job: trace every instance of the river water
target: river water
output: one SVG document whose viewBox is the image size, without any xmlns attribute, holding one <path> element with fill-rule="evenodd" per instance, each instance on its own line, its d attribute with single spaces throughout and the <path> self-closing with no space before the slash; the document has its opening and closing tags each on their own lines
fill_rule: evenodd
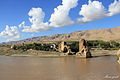
<svg viewBox="0 0 120 80">
<path fill-rule="evenodd" d="M 14 57 L 4 56 L 0 56 L 0 80 L 120 80 L 120 64 L 118 64 L 115 56 L 113 56 L 97 57 L 86 59 L 85 59 L 77 57 L 65 57 L 53 58 L 49 58 L 31 57 Z"/>
</svg>

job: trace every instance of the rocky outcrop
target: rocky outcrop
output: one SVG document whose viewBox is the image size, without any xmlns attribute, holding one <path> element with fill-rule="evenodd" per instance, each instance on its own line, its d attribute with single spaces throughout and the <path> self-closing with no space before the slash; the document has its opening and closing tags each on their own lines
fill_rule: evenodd
<svg viewBox="0 0 120 80">
<path fill-rule="evenodd" d="M 81 57 L 89 58 L 92 57 L 91 54 L 90 50 L 87 48 L 87 41 L 83 39 L 82 38 L 79 42 L 79 52 L 75 54 Z"/>
<path fill-rule="evenodd" d="M 120 48 L 117 53 L 118 58 L 118 62 L 120 65 Z"/>
</svg>

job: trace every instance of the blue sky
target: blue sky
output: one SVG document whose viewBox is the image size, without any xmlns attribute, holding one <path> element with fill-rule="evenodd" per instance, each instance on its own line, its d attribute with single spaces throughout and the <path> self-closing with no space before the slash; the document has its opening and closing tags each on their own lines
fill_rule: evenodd
<svg viewBox="0 0 120 80">
<path fill-rule="evenodd" d="M 51 30 L 44 30 L 41 28 L 39 28 L 43 30 L 44 31 L 40 31 L 38 30 L 37 32 L 33 31 L 33 32 L 26 30 L 28 31 L 21 31 L 24 29 L 18 27 L 19 24 L 24 21 L 26 26 L 33 24 L 28 19 L 32 17 L 29 15 L 28 16 L 29 11 L 34 12 L 35 10 L 30 10 L 33 8 L 41 8 L 36 10 L 38 11 L 41 9 L 42 9 L 41 13 L 43 11 L 45 15 L 43 22 L 48 22 L 48 26 L 51 22 L 52 23 L 52 20 L 50 23 L 51 14 L 53 14 L 54 12 L 54 15 L 58 13 L 55 13 L 54 8 L 58 7 L 59 5 L 63 5 L 62 2 L 64 1 L 60 0 L 0 0 L 0 32 L 3 32 L 1 36 L 0 37 L 0 42 L 12 41 L 16 40 L 20 40 L 33 37 L 48 35 L 51 35 L 59 33 L 69 33 L 77 31 L 89 30 L 94 29 L 100 29 L 111 28 L 115 27 L 120 26 L 120 21 L 119 23 L 120 15 L 119 13 L 118 13 L 108 17 L 96 18 L 95 21 L 93 17 L 90 21 L 85 21 L 88 23 L 81 23 L 66 25 L 68 24 L 61 26 L 62 25 L 56 26 L 52 25 Z M 82 7 L 82 5 L 87 4 L 88 4 L 88 0 L 78 0 L 77 5 L 69 9 L 69 15 L 68 15 L 71 19 L 71 20 L 75 22 L 78 18 L 82 18 L 84 14 L 86 12 L 83 10 L 84 13 L 82 13 L 83 15 L 79 15 L 79 13 Z M 10 39 L 10 40 L 8 39 L 13 37 L 8 35 L 10 34 L 6 34 L 5 30 L 7 24 L 8 25 L 10 26 L 8 27 L 15 26 L 18 28 L 19 28 L 19 33 L 21 37 L 19 38 L 14 37 L 14 39 Z M 105 8 L 105 9 L 109 9 L 109 5 L 114 2 L 114 0 L 95 0 L 103 3 L 102 4 Z M 96 1 L 94 0 L 90 0 L 92 1 L 90 2 Z M 65 16 L 61 16 L 62 19 Z M 120 8 L 118 8 L 119 11 Z M 120 7 L 119 5 L 117 6 Z M 61 19 L 56 19 L 59 20 Z M 9 37 L 4 37 L 7 36 Z M 105 10 L 107 11 L 109 10 Z M 94 16 L 94 13 L 93 14 Z M 11 33 L 12 35 L 12 32 Z"/>
</svg>

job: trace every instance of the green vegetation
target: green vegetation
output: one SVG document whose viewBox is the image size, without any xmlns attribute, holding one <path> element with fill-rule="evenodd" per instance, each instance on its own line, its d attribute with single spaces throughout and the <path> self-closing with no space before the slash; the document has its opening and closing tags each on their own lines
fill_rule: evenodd
<svg viewBox="0 0 120 80">
<path fill-rule="evenodd" d="M 44 44 L 46 43 L 42 44 L 44 43 L 38 43 L 28 44 L 24 44 L 20 46 L 14 46 L 13 49 L 16 50 L 22 50 L 26 51 L 30 49 L 34 50 L 49 51 L 58 51 L 55 49 L 58 49 L 58 46 L 60 42 L 56 42 L 56 43 L 50 43 Z M 90 41 L 87 41 L 87 44 L 88 48 L 92 49 L 93 48 L 101 49 L 106 50 L 118 50 L 120 47 L 120 43 L 118 42 L 113 41 L 109 42 L 107 42 L 99 40 L 94 40 Z M 79 50 L 79 42 L 77 41 L 69 41 L 68 40 L 67 45 L 70 46 L 71 50 L 74 52 L 78 52 Z M 52 45 L 54 44 L 55 46 Z"/>
<path fill-rule="evenodd" d="M 72 52 L 78 52 L 79 50 L 79 42 L 77 41 L 73 41 L 71 42 L 67 42 L 67 43 L 70 47 Z"/>
<path fill-rule="evenodd" d="M 47 51 L 55 51 L 54 47 L 53 49 L 53 44 L 44 44 L 38 43 L 34 43 L 32 44 L 24 44 L 21 46 L 14 46 L 13 49 L 16 50 L 22 50 L 26 51 L 30 49 L 36 50 Z"/>
<path fill-rule="evenodd" d="M 120 47 L 120 43 L 118 42 L 113 41 L 109 42 L 107 42 L 99 40 L 95 40 L 91 41 L 88 41 L 88 47 L 91 48 L 95 48 L 107 50 L 118 50 Z"/>
<path fill-rule="evenodd" d="M 109 50 L 116 50 L 120 49 L 120 43 L 118 42 L 113 41 L 107 42 L 100 40 L 89 40 L 91 41 L 87 41 L 87 47 L 91 49 L 95 48 L 93 49 L 97 48 L 98 49 Z M 67 42 L 67 43 L 71 48 L 73 52 L 78 52 L 79 50 L 79 42 L 77 41 L 73 41 L 71 42 Z"/>
</svg>

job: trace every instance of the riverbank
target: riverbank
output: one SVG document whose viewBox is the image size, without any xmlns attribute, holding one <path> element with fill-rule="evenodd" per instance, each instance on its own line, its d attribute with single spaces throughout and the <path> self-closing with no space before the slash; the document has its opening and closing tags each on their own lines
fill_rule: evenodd
<svg viewBox="0 0 120 80">
<path fill-rule="evenodd" d="M 31 49 L 26 51 L 20 50 L 15 50 L 5 47 L 0 47 L 0 55 L 3 56 L 33 56 L 46 57 L 55 57 L 65 56 L 67 55 L 63 55 L 65 54 L 63 53 L 52 51 L 43 51 L 33 50 Z M 103 56 L 116 55 L 117 51 L 118 50 L 91 50 L 92 57 L 93 56 Z M 73 56 L 75 56 L 74 54 Z"/>
</svg>

